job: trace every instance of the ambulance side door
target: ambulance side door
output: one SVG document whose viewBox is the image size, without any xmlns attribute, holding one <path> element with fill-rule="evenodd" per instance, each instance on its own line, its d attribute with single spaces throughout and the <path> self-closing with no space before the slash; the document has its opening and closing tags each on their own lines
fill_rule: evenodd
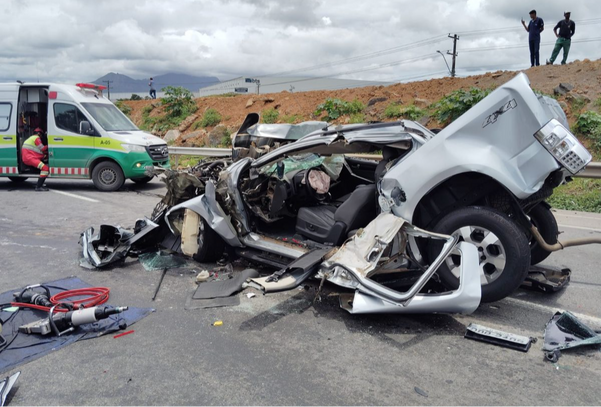
<svg viewBox="0 0 601 407">
<path fill-rule="evenodd" d="M 17 101 L 15 96 L 15 100 L 10 100 L 3 98 L 0 101 L 0 175 L 9 175 L 18 173 L 17 148 L 17 139 L 16 132 L 17 124 L 16 115 Z"/>
<path fill-rule="evenodd" d="M 49 157 L 49 163 L 52 176 L 80 177 L 85 178 L 89 177 L 87 165 L 95 151 L 94 144 L 94 136 L 90 135 L 80 134 L 80 122 L 89 120 L 82 111 L 75 105 L 71 103 L 59 101 L 55 101 L 48 113 L 50 117 L 48 121 L 49 129 L 48 133 Z"/>
</svg>

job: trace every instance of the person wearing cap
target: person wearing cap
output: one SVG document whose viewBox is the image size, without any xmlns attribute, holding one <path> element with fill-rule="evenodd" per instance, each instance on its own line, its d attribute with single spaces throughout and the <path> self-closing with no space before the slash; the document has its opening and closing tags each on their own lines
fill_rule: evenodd
<svg viewBox="0 0 601 407">
<path fill-rule="evenodd" d="M 531 10 L 529 14 L 531 19 L 527 27 L 523 18 L 521 21 L 525 29 L 529 34 L 529 43 L 530 55 L 531 67 L 538 66 L 540 65 L 540 54 L 539 56 L 541 34 L 544 30 L 544 22 L 541 17 L 537 17 L 537 13 L 536 10 Z"/>
<path fill-rule="evenodd" d="M 570 18 L 571 14 L 570 11 L 564 11 L 564 20 L 559 21 L 554 28 L 554 32 L 557 38 L 557 40 L 550 59 L 546 61 L 548 65 L 552 65 L 555 61 L 561 49 L 563 49 L 563 58 L 561 63 L 562 65 L 566 64 L 568 55 L 570 49 L 572 36 L 575 34 L 575 23 Z"/>
<path fill-rule="evenodd" d="M 149 84 L 148 85 L 150 88 L 149 94 L 152 99 L 156 99 L 156 91 L 154 87 L 153 79 L 152 76 L 149 80 Z"/>
<path fill-rule="evenodd" d="M 21 151 L 22 162 L 27 165 L 36 168 L 40 170 L 40 175 L 38 179 L 35 191 L 48 191 L 48 188 L 43 185 L 50 172 L 49 167 L 43 160 L 47 155 L 48 148 L 47 143 L 44 143 L 45 136 L 44 131 L 40 128 L 36 128 L 33 133 L 23 144 Z"/>
</svg>

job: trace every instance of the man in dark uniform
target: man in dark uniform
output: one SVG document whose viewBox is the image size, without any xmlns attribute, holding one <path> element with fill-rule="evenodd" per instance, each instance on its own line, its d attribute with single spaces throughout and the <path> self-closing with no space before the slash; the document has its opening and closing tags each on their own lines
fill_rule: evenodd
<svg viewBox="0 0 601 407">
<path fill-rule="evenodd" d="M 551 58 L 547 62 L 548 65 L 552 65 L 556 59 L 561 49 L 563 49 L 563 58 L 561 63 L 562 65 L 566 64 L 567 59 L 571 44 L 571 39 L 575 32 L 575 23 L 570 19 L 571 13 L 567 10 L 564 14 L 565 19 L 558 22 L 554 28 L 554 32 L 557 38 L 557 39 Z"/>
<path fill-rule="evenodd" d="M 522 18 L 522 23 L 524 27 L 529 34 L 529 45 L 530 53 L 531 67 L 538 66 L 540 65 L 540 59 L 539 55 L 541 35 L 544 29 L 544 22 L 541 18 L 537 17 L 537 13 L 535 9 L 529 12 L 531 19 L 527 27 L 525 24 L 525 22 Z"/>
</svg>

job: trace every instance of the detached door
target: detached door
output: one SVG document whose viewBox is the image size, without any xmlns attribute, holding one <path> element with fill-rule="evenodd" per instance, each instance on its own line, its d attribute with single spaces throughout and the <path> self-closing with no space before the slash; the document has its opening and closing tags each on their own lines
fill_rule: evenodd
<svg viewBox="0 0 601 407">
<path fill-rule="evenodd" d="M 51 169 L 51 175 L 58 177 L 74 177 L 89 178 L 89 171 L 87 166 L 95 151 L 94 144 L 94 136 L 79 134 L 80 122 L 89 120 L 78 107 L 72 104 L 60 102 L 55 102 L 49 112 L 49 116 L 54 116 L 48 120 L 49 126 L 48 136 L 50 165 Z"/>
</svg>

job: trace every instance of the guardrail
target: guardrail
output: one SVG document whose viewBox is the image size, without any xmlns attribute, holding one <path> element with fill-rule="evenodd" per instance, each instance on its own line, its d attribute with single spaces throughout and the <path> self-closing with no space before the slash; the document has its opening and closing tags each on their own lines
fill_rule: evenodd
<svg viewBox="0 0 601 407">
<path fill-rule="evenodd" d="M 226 157 L 231 156 L 231 149 L 221 148 L 207 148 L 185 147 L 169 147 L 169 153 L 175 156 L 175 164 L 177 167 L 179 155 L 185 155 L 203 157 Z M 601 162 L 591 162 L 582 173 L 580 173 L 575 177 L 597 179 L 601 179 Z M 380 160 L 381 156 L 377 155 L 363 154 L 347 154 L 351 157 L 376 160 Z"/>
</svg>

